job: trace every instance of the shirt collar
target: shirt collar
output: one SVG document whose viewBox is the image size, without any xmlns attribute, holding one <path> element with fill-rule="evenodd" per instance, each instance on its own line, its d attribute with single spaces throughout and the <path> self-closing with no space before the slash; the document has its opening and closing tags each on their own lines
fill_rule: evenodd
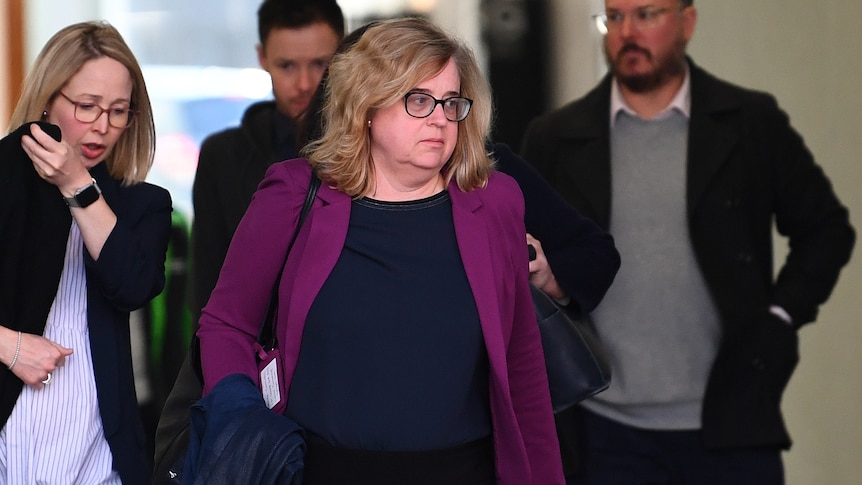
<svg viewBox="0 0 862 485">
<path fill-rule="evenodd" d="M 690 71 L 687 65 L 684 80 L 678 91 L 667 107 L 666 107 L 652 119 L 658 120 L 666 118 L 675 110 L 683 114 L 686 118 L 690 118 L 691 104 L 690 77 Z M 616 78 L 612 79 L 610 111 L 610 126 L 613 130 L 616 119 L 620 112 L 624 112 L 633 116 L 638 117 L 637 113 L 628 105 L 623 97 Z"/>
</svg>

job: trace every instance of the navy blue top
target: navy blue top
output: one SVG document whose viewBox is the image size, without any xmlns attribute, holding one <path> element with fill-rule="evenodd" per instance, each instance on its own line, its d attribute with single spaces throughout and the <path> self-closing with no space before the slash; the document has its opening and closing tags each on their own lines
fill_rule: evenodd
<svg viewBox="0 0 862 485">
<path fill-rule="evenodd" d="M 449 193 L 444 191 L 432 197 L 416 201 L 396 203 L 362 199 L 353 202 L 345 245 L 338 261 L 310 308 L 290 392 L 286 414 L 333 445 L 357 449 L 392 451 L 440 449 L 484 437 L 492 434 L 489 398 L 489 366 L 475 301 L 462 264 L 455 235 Z"/>
</svg>

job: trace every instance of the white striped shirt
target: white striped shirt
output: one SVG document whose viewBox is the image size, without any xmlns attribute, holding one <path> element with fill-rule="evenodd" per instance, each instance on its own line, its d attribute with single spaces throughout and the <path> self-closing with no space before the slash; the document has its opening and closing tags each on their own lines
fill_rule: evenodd
<svg viewBox="0 0 862 485">
<path fill-rule="evenodd" d="M 49 384 L 39 391 L 25 385 L 9 418 L 0 434 L 0 485 L 38 484 L 69 485 L 122 484 L 119 476 L 112 468 L 112 454 L 105 438 L 99 411 L 90 347 L 87 320 L 87 286 L 83 255 L 84 247 L 79 228 L 73 220 L 67 245 L 64 266 L 58 291 L 46 322 L 44 337 L 74 351 L 66 360 L 65 365 L 54 370 Z"/>
</svg>

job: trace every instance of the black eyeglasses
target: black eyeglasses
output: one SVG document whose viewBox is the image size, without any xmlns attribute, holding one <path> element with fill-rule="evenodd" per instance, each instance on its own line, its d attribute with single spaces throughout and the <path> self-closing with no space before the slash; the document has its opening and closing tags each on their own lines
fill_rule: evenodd
<svg viewBox="0 0 862 485">
<path fill-rule="evenodd" d="M 413 92 L 404 95 L 404 101 L 406 112 L 411 116 L 418 118 L 426 118 L 432 114 L 438 104 L 442 105 L 444 114 L 447 120 L 454 122 L 459 122 L 464 120 L 469 113 L 472 105 L 473 100 L 462 97 L 450 97 L 442 99 L 437 99 L 429 94 L 417 92 Z"/>
<path fill-rule="evenodd" d="M 111 126 L 117 128 L 126 128 L 132 124 L 136 111 L 129 108 L 123 108 L 117 107 L 105 109 L 93 103 L 85 102 L 76 102 L 60 91 L 60 95 L 68 101 L 75 107 L 74 114 L 75 119 L 83 123 L 94 123 L 104 113 L 108 113 L 108 121 Z"/>
</svg>

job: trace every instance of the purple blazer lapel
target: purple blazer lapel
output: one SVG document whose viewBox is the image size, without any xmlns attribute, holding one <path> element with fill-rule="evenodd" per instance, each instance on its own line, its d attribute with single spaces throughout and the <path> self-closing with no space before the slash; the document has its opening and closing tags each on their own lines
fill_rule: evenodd
<svg viewBox="0 0 862 485">
<path fill-rule="evenodd" d="M 453 209 L 453 215 L 456 237 L 464 267 L 476 304 L 493 374 L 502 372 L 505 377 L 505 341 L 502 330 L 498 287 L 495 277 L 497 265 L 492 256 L 492 235 L 485 219 L 481 215 L 483 203 L 478 191 L 468 192 L 461 192 L 453 182 L 449 188 Z M 506 379 L 494 379 L 506 383 Z"/>
<path fill-rule="evenodd" d="M 281 328 L 286 328 L 286 334 L 282 336 L 283 348 L 286 355 L 298 356 L 304 324 L 311 306 L 314 300 L 337 262 L 346 239 L 350 216 L 351 198 L 344 194 L 331 189 L 324 184 L 320 188 L 316 200 L 288 258 L 284 275 L 295 275 L 291 281 L 282 281 L 281 291 L 290 296 L 285 300 L 282 292 L 282 301 L 289 301 L 287 315 L 280 315 L 278 319 L 287 318 L 287 322 L 281 322 Z M 285 371 L 289 381 L 295 368 L 296 359 L 285 359 Z"/>
</svg>

